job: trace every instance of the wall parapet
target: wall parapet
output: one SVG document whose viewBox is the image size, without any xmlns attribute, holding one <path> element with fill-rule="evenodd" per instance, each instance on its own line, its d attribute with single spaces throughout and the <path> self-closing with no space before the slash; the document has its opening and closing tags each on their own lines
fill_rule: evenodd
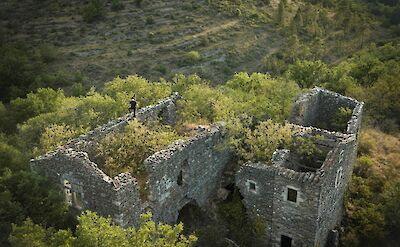
<svg viewBox="0 0 400 247">
<path fill-rule="evenodd" d="M 352 110 L 351 115 L 346 122 L 340 123 L 347 127 L 338 131 L 350 134 L 358 132 L 361 122 L 361 117 L 363 105 L 364 103 L 349 97 L 338 94 L 338 93 L 317 87 L 315 87 L 307 93 L 300 95 L 294 103 L 290 117 L 291 122 L 304 126 L 322 127 L 325 129 L 336 128 L 331 126 L 331 122 L 336 121 L 335 116 L 340 108 L 348 108 Z"/>
<path fill-rule="evenodd" d="M 65 146 L 71 148 L 79 149 L 92 142 L 104 138 L 108 134 L 114 132 L 119 132 L 123 131 L 130 121 L 136 119 L 141 122 L 145 123 L 149 123 L 157 121 L 159 117 L 165 117 L 164 122 L 171 125 L 176 123 L 176 101 L 182 97 L 176 92 L 169 97 L 161 100 L 157 104 L 144 107 L 139 109 L 136 114 L 136 118 L 132 113 L 128 113 L 122 117 L 112 120 L 105 124 L 95 128 L 84 135 L 82 135 L 68 142 Z"/>
</svg>

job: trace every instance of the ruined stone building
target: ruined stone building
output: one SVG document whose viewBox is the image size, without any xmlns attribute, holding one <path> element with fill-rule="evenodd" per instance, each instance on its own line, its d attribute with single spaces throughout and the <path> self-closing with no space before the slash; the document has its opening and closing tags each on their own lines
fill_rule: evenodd
<svg viewBox="0 0 400 247">
<path fill-rule="evenodd" d="M 67 202 L 73 207 L 80 210 L 88 209 L 113 218 L 115 222 L 122 226 L 137 225 L 140 213 L 151 210 L 155 220 L 170 223 L 176 222 L 180 210 L 186 205 L 192 203 L 204 208 L 226 186 L 227 174 L 233 174 L 233 181 L 243 197 L 243 203 L 249 215 L 255 213 L 266 221 L 266 246 L 325 246 L 334 242 L 337 235 L 336 229 L 340 224 L 343 207 L 343 196 L 352 172 L 352 163 L 356 156 L 358 134 L 360 127 L 363 104 L 353 99 L 320 88 L 316 88 L 300 96 L 294 104 L 290 120 L 299 130 L 300 135 L 305 137 L 322 136 L 316 143 L 324 152 L 324 156 L 311 166 L 303 163 L 296 153 L 286 149 L 278 150 L 273 154 L 272 165 L 248 162 L 232 172 L 230 165 L 234 155 L 221 144 L 226 138 L 226 133 L 221 126 L 216 125 L 206 128 L 199 127 L 195 136 L 190 139 L 176 141 L 165 149 L 150 156 L 144 162 L 147 177 L 145 196 L 141 196 L 139 182 L 128 173 L 122 173 L 113 178 L 106 175 L 97 165 L 94 152 L 96 146 L 108 133 L 122 131 L 134 115 L 129 114 L 101 126 L 57 149 L 31 161 L 32 170 L 47 176 L 63 188 Z M 180 96 L 175 94 L 155 105 L 140 109 L 137 114 L 137 120 L 149 124 L 160 119 L 167 124 L 173 125 L 176 120 L 176 102 Z M 331 123 L 335 122 L 334 116 L 342 107 L 351 110 L 351 115 L 344 123 L 345 128 L 339 130 Z"/>
</svg>

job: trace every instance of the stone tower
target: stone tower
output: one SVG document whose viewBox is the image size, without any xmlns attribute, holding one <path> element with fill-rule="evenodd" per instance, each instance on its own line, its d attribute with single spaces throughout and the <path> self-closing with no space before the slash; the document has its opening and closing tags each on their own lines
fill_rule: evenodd
<svg viewBox="0 0 400 247">
<path fill-rule="evenodd" d="M 268 246 L 294 247 L 299 246 L 305 247 L 314 246 L 334 246 L 338 235 L 336 229 L 340 224 L 343 207 L 343 196 L 348 184 L 352 171 L 352 164 L 356 158 L 358 135 L 360 127 L 363 104 L 353 99 L 319 88 L 315 88 L 308 93 L 301 95 L 294 104 L 291 116 L 291 121 L 299 131 L 303 138 L 321 137 L 314 143 L 323 151 L 324 155 L 312 165 L 305 165 L 294 151 L 286 150 L 276 150 L 272 159 L 272 165 L 248 162 L 241 167 L 236 175 L 235 182 L 243 198 L 243 202 L 248 212 L 257 214 L 265 220 L 267 227 L 266 241 Z M 337 114 L 342 108 L 351 111 L 341 128 L 335 125 Z"/>
</svg>

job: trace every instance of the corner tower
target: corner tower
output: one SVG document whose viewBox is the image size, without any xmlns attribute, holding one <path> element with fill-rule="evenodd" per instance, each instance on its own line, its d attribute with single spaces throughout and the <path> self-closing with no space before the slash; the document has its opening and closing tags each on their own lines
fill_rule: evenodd
<svg viewBox="0 0 400 247">
<path fill-rule="evenodd" d="M 327 90 L 316 88 L 302 95 L 295 101 L 290 121 L 295 124 L 298 133 L 297 137 L 313 139 L 316 146 L 323 152 L 311 162 L 304 162 L 295 148 L 291 150 L 275 150 L 272 160 L 272 165 L 248 162 L 242 166 L 236 175 L 235 182 L 243 197 L 243 202 L 248 212 L 254 212 L 259 215 L 265 220 L 267 227 L 267 234 L 266 241 L 268 246 L 292 247 L 297 246 L 334 246 L 338 236 L 336 229 L 340 224 L 343 207 L 343 196 L 348 184 L 352 171 L 352 164 L 356 156 L 358 137 L 360 126 L 363 103 Z"/>
</svg>

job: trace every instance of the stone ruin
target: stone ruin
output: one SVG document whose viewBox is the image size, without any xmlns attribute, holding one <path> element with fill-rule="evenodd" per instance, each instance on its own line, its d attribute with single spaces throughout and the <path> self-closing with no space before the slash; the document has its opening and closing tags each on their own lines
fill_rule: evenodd
<svg viewBox="0 0 400 247">
<path fill-rule="evenodd" d="M 273 155 L 271 166 L 260 163 L 246 162 L 236 174 L 235 183 L 243 197 L 243 202 L 248 212 L 254 212 L 265 220 L 267 227 L 266 243 L 270 246 L 280 246 L 284 247 L 297 246 L 337 246 L 338 236 L 337 228 L 340 224 L 343 207 L 343 196 L 348 184 L 352 171 L 352 164 L 356 158 L 358 135 L 360 128 L 363 104 L 353 99 L 319 88 L 315 88 L 308 93 L 301 95 L 294 104 L 290 121 L 294 123 L 304 137 L 317 136 L 324 136 L 315 143 L 320 148 L 325 150 L 325 157 L 312 167 L 306 166 L 300 162 L 290 150 L 276 150 Z M 325 121 L 332 121 L 332 117 L 342 107 L 350 108 L 352 112 L 347 122 L 347 129 L 343 133 L 317 128 Z"/>
<path fill-rule="evenodd" d="M 112 178 L 99 169 L 96 163 L 95 148 L 99 141 L 111 132 L 122 132 L 130 120 L 135 119 L 132 112 L 123 117 L 101 126 L 57 149 L 31 161 L 31 170 L 45 175 L 58 184 L 64 189 L 67 203 L 74 208 L 80 210 L 91 210 L 105 216 L 110 215 L 116 223 L 122 226 L 137 226 L 140 214 L 151 209 L 155 221 L 170 222 L 176 222 L 179 210 L 189 203 L 193 203 L 203 207 L 217 189 L 218 182 L 226 165 L 233 155 L 227 150 L 221 149 L 218 144 L 222 142 L 225 134 L 221 127 L 215 126 L 208 128 L 198 128 L 195 136 L 188 140 L 177 140 L 164 150 L 154 153 L 143 162 L 147 175 L 146 188 L 140 188 L 137 179 L 129 173 L 122 173 Z M 139 109 L 135 118 L 144 123 L 151 124 L 160 120 L 166 124 L 174 124 L 176 120 L 176 102 L 180 96 L 175 94 L 169 98 L 162 100 L 158 104 Z M 140 196 L 140 189 L 146 190 L 145 198 Z"/>
<path fill-rule="evenodd" d="M 197 128 L 195 136 L 188 140 L 176 140 L 164 150 L 155 153 L 147 158 L 144 162 L 147 178 L 135 178 L 129 173 L 122 173 L 112 178 L 105 174 L 96 164 L 95 147 L 108 133 L 123 131 L 128 122 L 134 119 L 132 112 L 101 126 L 57 149 L 31 161 L 31 169 L 48 177 L 63 189 L 67 203 L 77 210 L 91 210 L 105 216 L 111 216 L 115 222 L 122 226 L 138 226 L 140 213 L 151 210 L 155 221 L 160 222 L 175 223 L 182 208 L 190 203 L 203 208 L 209 208 L 211 201 L 225 191 L 224 186 L 233 182 L 243 197 L 243 203 L 249 215 L 260 215 L 267 225 L 265 240 L 266 246 L 331 246 L 336 244 L 343 208 L 343 196 L 352 172 L 352 163 L 355 158 L 363 104 L 353 99 L 319 88 L 315 88 L 309 92 L 300 96 L 294 104 L 290 120 L 304 137 L 323 136 L 317 143 L 318 147 L 326 151 L 323 159 L 311 167 L 301 163 L 295 153 L 288 150 L 278 150 L 273 154 L 272 165 L 248 162 L 236 170 L 232 168 L 234 154 L 224 146 L 227 136 L 225 129 L 220 125 Z M 139 109 L 136 118 L 140 121 L 150 125 L 159 120 L 166 124 L 172 125 L 176 123 L 176 105 L 179 95 L 175 93 L 170 97 L 161 101 L 155 105 Z M 351 109 L 352 113 L 347 122 L 347 128 L 343 133 L 329 128 L 332 117 L 342 106 Z M 139 184 L 137 179 L 145 179 L 144 184 L 144 189 Z M 322 125 L 328 129 L 321 129 Z M 139 193 L 145 189 L 146 193 Z"/>
</svg>

